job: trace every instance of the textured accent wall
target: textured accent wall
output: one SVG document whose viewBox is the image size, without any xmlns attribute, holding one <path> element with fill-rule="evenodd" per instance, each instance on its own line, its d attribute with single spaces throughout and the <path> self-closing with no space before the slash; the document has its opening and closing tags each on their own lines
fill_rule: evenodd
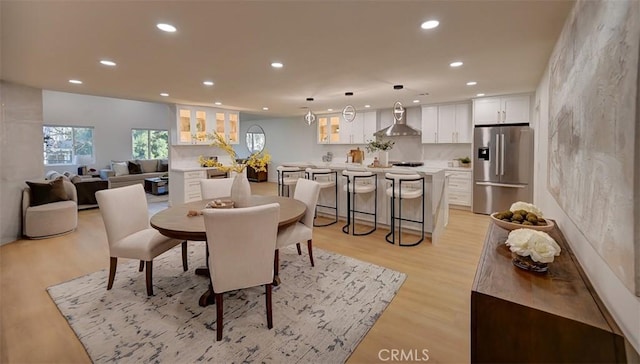
<svg viewBox="0 0 640 364">
<path fill-rule="evenodd" d="M 629 289 L 640 296 L 640 268 L 636 263 L 636 255 L 640 253 L 640 243 L 634 233 L 634 200 L 638 198 L 634 185 L 635 132 L 637 126 L 638 56 L 640 41 L 640 20 L 638 16 L 639 1 L 579 1 L 566 23 L 550 62 L 550 75 L 548 187 L 551 194 L 599 254 Z"/>
<path fill-rule="evenodd" d="M 22 193 L 26 180 L 43 178 L 44 174 L 43 163 L 43 151 L 42 128 L 43 122 L 42 99 L 42 91 L 38 89 L 0 81 L 0 99 L 2 103 L 0 117 L 0 181 L 0 218 L 1 244 L 17 240 L 21 235 L 21 209 Z"/>
</svg>

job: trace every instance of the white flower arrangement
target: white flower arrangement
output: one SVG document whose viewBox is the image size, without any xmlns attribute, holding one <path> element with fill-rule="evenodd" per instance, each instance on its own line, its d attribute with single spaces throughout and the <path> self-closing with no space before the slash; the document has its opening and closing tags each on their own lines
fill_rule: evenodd
<svg viewBox="0 0 640 364">
<path fill-rule="evenodd" d="M 519 201 L 512 204 L 509 210 L 513 212 L 520 210 L 525 210 L 525 211 L 533 213 L 538 217 L 542 218 L 543 214 L 541 210 L 539 209 L 534 205 L 530 203 Z"/>
<path fill-rule="evenodd" d="M 505 243 L 511 251 L 521 256 L 529 256 L 534 262 L 545 263 L 549 263 L 553 262 L 555 256 L 559 255 L 561 251 L 560 246 L 545 232 L 528 229 L 524 228 L 525 229 L 517 229 L 510 232 L 507 240 Z"/>
</svg>

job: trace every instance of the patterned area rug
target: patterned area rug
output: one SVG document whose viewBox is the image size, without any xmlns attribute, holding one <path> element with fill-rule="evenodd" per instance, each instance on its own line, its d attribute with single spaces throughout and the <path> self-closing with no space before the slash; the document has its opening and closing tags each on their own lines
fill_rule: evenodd
<svg viewBox="0 0 640 364">
<path fill-rule="evenodd" d="M 189 271 L 182 272 L 179 246 L 154 260 L 154 297 L 146 297 L 144 272 L 137 272 L 138 261 L 119 264 L 112 291 L 106 291 L 107 271 L 103 270 L 48 288 L 48 292 L 85 347 L 93 363 L 112 362 L 129 363 L 150 362 L 183 363 L 199 361 L 219 363 L 245 362 L 298 363 L 341 363 L 345 361 L 393 298 L 406 278 L 406 274 L 314 248 L 315 267 L 311 267 L 307 255 L 298 256 L 294 246 L 280 251 L 282 283 L 273 290 L 273 329 L 267 330 L 263 287 L 225 293 L 223 341 L 215 342 L 215 305 L 201 308 L 197 300 L 207 287 L 207 278 L 194 275 L 194 268 L 204 264 L 204 242 L 189 242 Z"/>
</svg>

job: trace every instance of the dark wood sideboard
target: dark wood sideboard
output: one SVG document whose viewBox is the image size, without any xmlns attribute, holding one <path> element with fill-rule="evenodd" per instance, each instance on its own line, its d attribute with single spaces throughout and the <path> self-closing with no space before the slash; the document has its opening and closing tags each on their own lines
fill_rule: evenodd
<svg viewBox="0 0 640 364">
<path fill-rule="evenodd" d="M 262 182 L 267 181 L 268 177 L 268 164 L 267 167 L 266 165 L 267 171 L 257 171 L 250 166 L 247 166 L 247 178 L 249 181 L 256 182 Z"/>
<path fill-rule="evenodd" d="M 540 274 L 522 270 L 512 264 L 511 253 L 505 243 L 509 232 L 491 223 L 488 229 L 471 292 L 471 363 L 513 363 L 517 362 L 538 363 L 574 363 L 578 362 L 601 363 L 626 363 L 624 338 L 620 330 L 597 295 L 557 226 L 549 233 L 562 248 L 562 252 L 549 266 L 548 273 Z"/>
</svg>

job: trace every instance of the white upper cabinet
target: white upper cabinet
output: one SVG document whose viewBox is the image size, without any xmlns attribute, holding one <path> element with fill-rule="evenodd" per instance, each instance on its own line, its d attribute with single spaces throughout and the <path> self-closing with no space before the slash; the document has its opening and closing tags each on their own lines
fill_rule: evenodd
<svg viewBox="0 0 640 364">
<path fill-rule="evenodd" d="M 239 144 L 239 113 L 235 111 L 231 111 L 202 107 L 193 106 L 177 105 L 176 136 L 175 144 L 192 145 L 212 144 L 212 140 L 208 137 L 215 132 L 222 135 L 232 144 Z"/>
<path fill-rule="evenodd" d="M 467 103 L 453 104 L 429 106 L 423 106 L 422 111 L 422 143 L 471 143 L 471 136 L 472 128 L 470 114 L 470 105 Z"/>
<path fill-rule="evenodd" d="M 531 95 L 527 94 L 525 95 L 510 95 L 498 97 L 492 97 L 473 99 L 473 121 L 474 125 L 505 124 L 530 123 L 530 103 Z"/>
<path fill-rule="evenodd" d="M 376 130 L 377 113 L 374 111 L 361 113 L 356 113 L 354 120 L 351 122 L 346 121 L 340 114 L 332 115 L 318 116 L 317 143 L 322 144 L 365 144 L 367 140 L 373 139 L 373 134 Z"/>
<path fill-rule="evenodd" d="M 422 118 L 421 133 L 422 143 L 437 143 L 438 123 L 438 106 L 422 106 Z"/>
</svg>

